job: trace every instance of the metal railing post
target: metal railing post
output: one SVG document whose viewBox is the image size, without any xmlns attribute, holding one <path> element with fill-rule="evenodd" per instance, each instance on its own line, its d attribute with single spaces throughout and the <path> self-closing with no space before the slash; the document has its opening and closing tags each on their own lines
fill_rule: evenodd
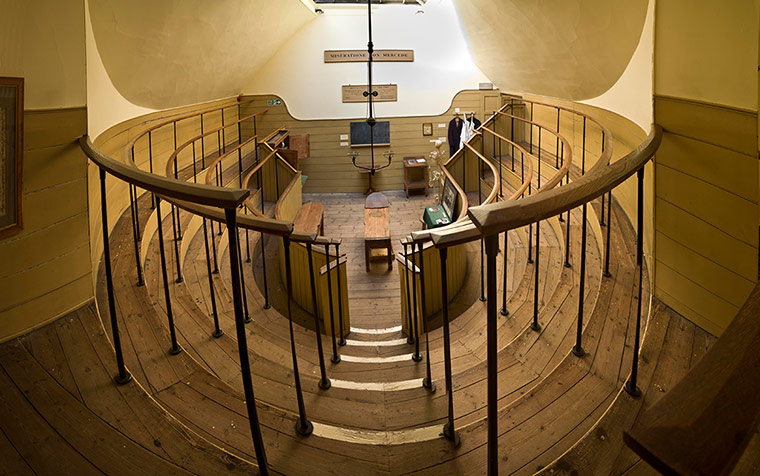
<svg viewBox="0 0 760 476">
<path fill-rule="evenodd" d="M 416 264 L 415 255 L 415 249 L 414 242 L 410 242 L 411 246 L 412 280 L 413 312 L 413 329 L 415 341 L 415 349 L 411 359 L 417 362 L 422 361 L 422 356 L 419 351 L 419 332 L 417 300 L 417 289 L 415 277 Z"/>
<path fill-rule="evenodd" d="M 499 250 L 498 234 L 485 237 L 487 261 L 487 292 L 488 296 L 486 308 L 487 354 L 487 420 L 488 424 L 487 449 L 488 456 L 487 461 L 487 474 L 493 476 L 498 475 L 498 363 L 497 340 L 497 316 L 496 303 L 497 297 L 496 282 L 497 276 L 496 261 Z"/>
<path fill-rule="evenodd" d="M 534 279 L 533 321 L 529 328 L 535 331 L 539 331 L 541 327 L 538 321 L 539 291 L 539 268 L 540 262 L 539 258 L 540 248 L 540 220 L 536 222 L 536 235 L 535 256 Z M 539 126 L 538 147 L 538 158 L 537 190 L 540 189 L 541 183 L 541 129 Z"/>
<path fill-rule="evenodd" d="M 457 446 L 461 443 L 459 434 L 455 431 L 454 420 L 453 391 L 450 339 L 449 316 L 447 279 L 447 268 L 446 263 L 448 250 L 441 247 L 440 252 L 443 310 L 442 308 L 443 320 L 444 350 L 444 358 L 445 380 L 448 403 L 448 420 L 443 429 L 443 435 Z"/>
<path fill-rule="evenodd" d="M 210 259 L 208 236 L 208 231 L 205 216 L 203 219 L 203 225 L 204 239 L 206 259 L 207 271 L 211 300 L 214 325 L 213 337 L 220 338 L 224 333 L 220 328 L 215 293 L 215 287 L 213 281 Z"/>
<path fill-rule="evenodd" d="M 293 370 L 299 414 L 299 418 L 295 426 L 296 433 L 302 436 L 306 436 L 312 433 L 313 429 L 312 423 L 307 419 L 300 380 L 293 327 L 291 303 L 292 297 L 292 274 L 290 252 L 290 239 L 287 237 L 283 237 L 284 252 L 286 275 L 287 303 L 287 315 L 289 323 L 289 328 L 293 366 Z"/>
<path fill-rule="evenodd" d="M 241 285 L 239 271 L 240 270 L 237 241 L 237 235 L 236 212 L 235 208 L 225 209 L 226 222 L 229 229 L 235 232 L 230 234 L 230 266 L 232 282 L 232 289 L 236 332 L 245 400 L 255 453 L 260 475 L 268 476 L 268 467 L 264 443 L 261 434 L 252 380 L 247 343 L 247 333 L 245 326 L 242 305 Z"/>
<path fill-rule="evenodd" d="M 582 346 L 582 334 L 584 311 L 586 263 L 587 227 L 587 203 L 582 204 L 582 216 L 581 231 L 582 235 L 580 254 L 580 276 L 579 291 L 578 314 L 576 338 L 576 343 L 572 349 L 572 353 L 576 356 L 580 357 L 586 354 Z M 584 116 L 583 129 L 583 142 L 581 172 L 583 176 L 585 173 L 585 161 L 586 151 L 585 147 L 586 119 Z"/>
<path fill-rule="evenodd" d="M 604 267 L 603 276 L 607 277 L 611 277 L 610 268 L 610 250 L 611 228 L 611 220 L 612 198 L 612 190 L 608 194 L 607 220 L 606 233 L 605 258 L 605 263 Z"/>
<path fill-rule="evenodd" d="M 247 294 L 244 275 L 244 271 L 242 258 L 239 260 L 240 266 L 240 277 L 242 289 L 242 294 L 244 309 L 244 322 L 248 323 L 252 322 L 252 318 L 250 316 L 247 301 Z M 238 255 L 242 257 L 240 242 L 239 235 L 235 238 L 238 245 Z M 228 233 L 233 232 L 227 227 Z M 237 233 L 237 229 L 235 232 Z"/>
<path fill-rule="evenodd" d="M 213 221 L 210 221 L 210 225 L 211 243 L 213 259 L 214 268 L 212 272 L 214 274 L 219 274 L 219 269 L 218 264 L 216 244 L 215 239 L 213 225 Z"/>
<path fill-rule="evenodd" d="M 105 271 L 107 294 L 112 333 L 113 337 L 113 343 L 116 355 L 118 374 L 114 377 L 114 381 L 118 384 L 122 385 L 131 381 L 132 376 L 126 369 L 124 362 L 117 319 L 113 286 L 109 237 L 108 229 L 107 206 L 105 183 L 105 170 L 99 168 L 100 187 L 101 199 L 101 213 L 104 245 L 103 258 Z"/>
<path fill-rule="evenodd" d="M 412 319 L 411 296 L 411 290 L 409 282 L 409 272 L 408 243 L 406 240 L 402 240 L 402 244 L 404 248 L 404 267 L 406 290 L 407 316 L 407 343 L 410 345 L 414 344 L 415 340 L 412 330 Z"/>
<path fill-rule="evenodd" d="M 269 309 L 271 306 L 269 302 L 268 285 L 267 273 L 266 258 L 266 251 L 265 247 L 266 243 L 265 238 L 265 234 L 261 233 L 262 264 L 263 270 L 264 296 L 265 300 L 264 309 Z M 261 211 L 264 215 L 264 204 L 265 200 L 264 196 L 263 187 L 261 181 L 261 168 L 257 174 L 257 179 L 260 193 L 261 197 Z"/>
<path fill-rule="evenodd" d="M 312 243 L 308 241 L 306 245 L 307 250 L 310 276 L 310 286 L 312 297 L 312 302 L 315 324 L 315 329 L 321 377 L 319 384 L 318 384 L 321 389 L 325 390 L 331 388 L 331 381 L 327 378 L 323 350 L 320 322 L 318 308 L 316 285 L 316 280 L 313 262 L 313 256 Z"/>
<path fill-rule="evenodd" d="M 605 217 L 605 194 L 602 194 L 601 199 L 601 217 L 600 224 L 601 228 L 606 226 Z M 604 130 L 603 132 L 602 130 L 602 153 L 604 152 L 605 134 Z"/>
<path fill-rule="evenodd" d="M 504 231 L 504 236 L 503 264 L 503 284 L 502 303 L 502 307 L 500 311 L 502 316 L 508 316 L 509 312 L 507 308 L 507 289 L 508 255 L 508 231 Z"/>
<path fill-rule="evenodd" d="M 342 294 L 342 285 L 341 283 L 342 279 L 340 269 L 340 254 L 339 252 L 340 240 L 334 239 L 333 242 L 335 245 L 337 261 L 336 272 L 337 270 L 337 284 L 338 300 L 339 322 L 339 334 L 338 345 L 342 346 L 346 346 L 346 340 L 343 334 L 344 332 L 343 317 Z"/>
<path fill-rule="evenodd" d="M 422 312 L 421 318 L 426 340 L 426 377 L 422 380 L 423 387 L 429 389 L 432 394 L 436 391 L 436 386 L 432 380 L 429 345 L 429 338 L 426 317 L 426 304 L 424 278 L 424 265 L 423 242 L 419 242 L 418 247 L 420 258 L 420 286 L 421 314 Z"/>
<path fill-rule="evenodd" d="M 153 173 L 153 168 L 152 137 L 152 131 L 148 131 L 148 142 L 149 164 L 149 169 L 150 173 Z M 151 208 L 155 210 L 155 194 L 151 193 Z"/>
<path fill-rule="evenodd" d="M 177 283 L 182 283 L 183 281 L 181 266 L 180 262 L 179 247 L 177 235 L 177 225 L 175 213 L 175 208 L 173 204 L 171 208 L 172 222 L 173 232 L 174 234 L 173 247 L 176 266 L 177 277 L 175 281 Z"/>
<path fill-rule="evenodd" d="M 176 207 L 176 217 L 177 228 L 175 237 L 175 241 L 178 240 L 182 240 L 182 231 L 180 217 L 179 208 L 177 207 L 172 206 L 172 210 L 174 213 Z M 173 123 L 174 150 L 177 151 L 177 122 L 176 119 Z M 178 173 L 177 158 L 175 155 L 174 162 L 174 173 L 175 179 L 178 179 Z"/>
<path fill-rule="evenodd" d="M 136 186 L 133 194 L 133 186 L 129 184 L 132 220 L 134 249 L 135 253 L 137 274 L 138 278 L 136 286 L 144 286 L 145 284 L 143 276 L 140 257 L 139 240 L 137 232 L 139 226 L 139 222 L 137 214 L 136 197 L 135 199 L 136 191 Z"/>
<path fill-rule="evenodd" d="M 640 341 L 641 318 L 643 305 L 642 298 L 643 264 L 643 209 L 644 203 L 643 198 L 644 190 L 643 186 L 644 182 L 644 168 L 643 165 L 637 172 L 638 186 L 637 232 L 637 247 L 636 256 L 638 272 L 638 301 L 635 332 L 631 374 L 625 385 L 626 392 L 635 397 L 641 397 L 641 391 L 637 385 L 638 365 Z"/>
<path fill-rule="evenodd" d="M 330 241 L 325 242 L 325 247 L 327 270 L 328 297 L 331 330 L 333 353 L 331 360 L 332 363 L 340 363 L 341 358 L 337 350 L 336 334 L 335 330 L 333 301 L 331 279 L 331 273 L 330 268 L 331 264 L 330 255 Z"/>
<path fill-rule="evenodd" d="M 172 309 L 171 298 L 169 288 L 166 264 L 166 259 L 164 247 L 162 220 L 160 208 L 160 197 L 155 194 L 155 202 L 157 215 L 158 233 L 160 257 L 160 261 L 163 281 L 164 294 L 169 326 L 171 342 L 171 347 L 169 351 L 170 355 L 176 355 L 182 352 L 182 347 L 178 345 L 177 341 Z"/>
</svg>

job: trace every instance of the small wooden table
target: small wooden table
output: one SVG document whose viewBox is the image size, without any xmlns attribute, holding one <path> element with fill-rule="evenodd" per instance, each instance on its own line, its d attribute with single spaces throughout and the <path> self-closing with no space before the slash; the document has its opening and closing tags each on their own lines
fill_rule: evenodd
<svg viewBox="0 0 760 476">
<path fill-rule="evenodd" d="M 389 209 L 389 203 L 386 197 L 380 193 L 371 193 L 365 201 L 364 219 L 365 227 L 365 263 L 366 271 L 370 271 L 370 262 L 375 260 L 380 261 L 387 261 L 388 269 L 391 270 L 393 262 L 393 252 L 391 240 Z M 374 257 L 370 254 L 372 249 L 386 249 L 386 255 Z"/>
<path fill-rule="evenodd" d="M 300 209 L 294 220 L 294 231 L 303 232 L 309 234 L 316 234 L 319 236 L 324 236 L 324 206 L 318 202 L 311 202 L 303 205 Z"/>
<path fill-rule="evenodd" d="M 420 189 L 424 189 L 427 197 L 429 189 L 428 182 L 428 165 L 426 159 L 421 156 L 417 157 L 405 157 L 403 162 L 404 164 L 404 186 L 407 199 L 409 195 L 409 190 Z M 418 171 L 422 173 L 422 178 L 411 178 L 409 173 L 414 173 L 414 171 Z"/>
</svg>

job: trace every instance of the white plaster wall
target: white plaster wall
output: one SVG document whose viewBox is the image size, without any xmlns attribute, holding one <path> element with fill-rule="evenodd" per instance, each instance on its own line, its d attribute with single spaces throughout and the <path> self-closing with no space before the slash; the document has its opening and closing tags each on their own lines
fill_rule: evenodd
<svg viewBox="0 0 760 476">
<path fill-rule="evenodd" d="M 114 125 L 134 117 L 155 111 L 154 110 L 134 105 L 128 101 L 117 91 L 107 73 L 100 56 L 94 37 L 90 18 L 88 0 L 85 0 L 85 10 L 87 74 L 88 134 L 93 141 L 104 131 Z"/>
<path fill-rule="evenodd" d="M 651 130 L 653 119 L 653 64 L 654 46 L 655 0 L 649 0 L 644 27 L 637 47 L 629 63 L 624 72 L 615 84 L 607 91 L 598 97 L 581 102 L 600 107 L 617 113 L 633 121 L 647 133 Z"/>
<path fill-rule="evenodd" d="M 446 110 L 455 94 L 461 90 L 478 88 L 478 83 L 490 81 L 473 62 L 455 9 L 451 0 L 431 0 L 423 7 L 385 5 L 373 9 L 373 40 L 376 49 L 415 49 L 415 61 L 411 63 L 375 63 L 373 84 L 398 84 L 399 101 L 392 103 L 377 103 L 375 111 L 379 117 L 391 117 L 440 114 Z M 367 116 L 367 104 L 342 104 L 341 86 L 345 84 L 367 84 L 367 67 L 365 63 L 324 64 L 323 50 L 350 49 L 367 49 L 367 8 L 319 6 L 326 12 L 303 27 L 272 56 L 244 88 L 244 94 L 275 94 L 283 98 L 292 114 L 299 119 L 350 118 Z"/>
</svg>

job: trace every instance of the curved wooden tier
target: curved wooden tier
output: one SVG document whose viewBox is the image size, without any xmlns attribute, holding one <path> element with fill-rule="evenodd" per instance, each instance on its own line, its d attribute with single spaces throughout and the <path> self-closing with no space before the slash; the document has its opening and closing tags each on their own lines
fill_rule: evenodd
<svg viewBox="0 0 760 476">
<path fill-rule="evenodd" d="M 593 201 L 641 169 L 659 145 L 662 129 L 655 127 L 647 140 L 625 157 L 612 163 L 612 134 L 592 117 L 563 106 L 511 98 L 444 169 L 462 195 L 455 225 L 413 235 L 432 259 L 437 248 L 459 247 L 470 256 L 465 275 L 475 284 L 480 239 L 502 233 L 509 234 L 509 261 L 496 260 L 495 273 L 509 275 L 508 289 L 497 279 L 497 296 L 505 292 L 509 316 L 496 315 L 497 352 L 491 355 L 485 336 L 488 303 L 462 297 L 452 301 L 451 341 L 454 417 L 462 445 L 457 447 L 441 436 L 449 396 L 443 383 L 445 343 L 435 306 L 429 306 L 427 355 L 438 391 L 432 393 L 422 386 L 426 363 L 411 360 L 411 349 L 399 329 L 352 329 L 340 363 L 327 364 L 332 387 L 323 390 L 308 305 L 294 315 L 294 327 L 277 307 L 266 308 L 264 295 L 256 282 L 261 256 L 273 256 L 285 238 L 296 243 L 315 242 L 316 236 L 293 233 L 294 196 L 301 200 L 300 176 L 274 149 L 287 131 L 282 128 L 236 144 L 212 157 L 204 173 L 210 179 L 220 163 L 219 184 L 240 186 L 239 190 L 192 184 L 148 173 L 116 161 L 101 154 L 83 137 L 82 147 L 103 170 L 163 197 L 190 214 L 156 218 L 147 205 L 151 197 L 143 195 L 133 220 L 124 212 L 110 234 L 117 315 L 127 367 L 139 385 L 113 387 L 108 371 L 114 367 L 107 313 L 100 312 L 106 332 L 86 309 L 26 337 L 0 346 L 4 398 L 0 453 L 18 473 L 49 473 L 63 467 L 71 472 L 119 474 L 214 474 L 255 470 L 246 402 L 241 385 L 239 355 L 251 361 L 256 404 L 271 471 L 283 474 L 478 474 L 486 473 L 489 422 L 497 421 L 500 474 L 632 474 L 647 467 L 622 444 L 622 431 L 635 421 L 639 430 L 688 392 L 675 384 L 713 341 L 650 296 L 646 267 L 639 268 L 631 250 L 636 249 L 636 235 L 624 211 L 612 202 L 608 249 Z M 230 275 L 229 245 L 235 235 L 210 233 L 221 273 L 212 276 L 222 336 L 213 335 L 200 217 L 226 222 L 223 208 L 237 209 L 244 201 L 254 215 L 237 214 L 239 242 L 248 237 L 254 253 L 252 266 L 242 266 L 249 321 L 237 336 L 232 294 L 239 291 Z M 146 288 L 136 287 L 131 225 L 147 218 L 169 234 L 174 220 L 185 230 L 181 248 L 166 256 L 166 269 L 183 273 L 185 281 L 168 280 L 178 340 L 185 352 L 169 356 L 170 335 L 155 228 L 143 236 Z M 515 101 L 554 109 L 587 123 L 602 135 L 602 149 L 584 175 L 571 143 L 561 132 L 516 115 Z M 555 152 L 511 142 L 510 148 L 528 160 L 528 179 L 518 178 L 496 154 L 496 141 L 509 141 L 496 122 L 506 119 L 550 135 Z M 639 384 L 646 392 L 638 401 L 621 390 L 631 367 L 639 306 L 643 332 Z M 299 407 L 293 385 L 296 353 L 306 412 L 315 429 L 307 438 L 294 433 Z M 538 240 L 542 251 L 536 264 L 528 263 L 528 226 L 542 220 Z M 496 407 L 486 405 L 488 360 L 496 365 Z M 580 297 L 583 301 L 583 357 L 573 354 Z M 41 435 L 49 435 L 41 444 L 29 439 L 14 412 L 33 422 Z M 268 165 L 274 165 L 273 182 L 251 190 L 252 177 Z M 243 181 L 242 147 L 252 141 L 259 149 Z M 586 269 L 562 266 L 565 255 L 580 256 L 585 241 Z M 282 278 L 269 266 L 269 293 L 285 294 Z M 581 240 L 581 204 L 588 204 L 589 241 Z M 464 168 L 468 155 L 479 162 L 477 179 Z M 199 175 L 186 164 L 176 169 L 177 179 Z M 45 454 L 61 455 L 61 467 L 49 466 Z M 107 309 L 103 285 L 96 289 L 101 310 Z M 260 212 L 265 201 L 272 204 L 275 220 Z M 533 319 L 536 287 L 538 331 L 527 327 Z M 247 354 L 238 355 L 240 335 L 248 340 Z M 265 248 L 260 233 L 248 236 L 248 230 L 274 235 Z M 604 257 L 610 259 L 610 278 L 602 275 Z M 723 453 L 735 459 L 744 445 Z M 100 444 L 92 445 L 86 435 L 101 436 Z M 497 201 L 505 187 L 510 200 Z M 566 228 L 556 217 L 566 211 Z M 171 156 L 166 173 L 175 175 Z M 694 375 L 713 362 L 699 363 Z M 493 145 L 493 157 L 487 157 L 486 144 Z M 410 265 L 413 284 L 419 269 Z M 426 274 L 436 264 L 425 260 Z M 230 162 L 239 150 L 241 162 Z M 184 142 L 184 150 L 198 138 Z"/>
</svg>

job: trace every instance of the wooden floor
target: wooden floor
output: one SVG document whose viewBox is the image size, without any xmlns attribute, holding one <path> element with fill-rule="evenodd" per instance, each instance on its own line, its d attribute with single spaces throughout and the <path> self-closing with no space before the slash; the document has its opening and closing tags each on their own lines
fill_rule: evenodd
<svg viewBox="0 0 760 476">
<path fill-rule="evenodd" d="M 101 278 L 97 302 L 35 332 L 0 346 L 0 456 L 0 474 L 211 474 L 255 472 L 255 460 L 242 392 L 230 292 L 228 256 L 220 249 L 220 273 L 213 276 L 223 337 L 214 339 L 202 233 L 185 235 L 184 282 L 173 281 L 175 258 L 168 245 L 172 309 L 182 353 L 171 357 L 156 238 L 151 236 L 145 266 L 146 287 L 136 287 L 130 220 L 125 214 L 111 233 L 117 311 L 126 363 L 136 381 L 125 386 L 114 386 L 115 360 L 110 342 L 111 330 Z M 601 277 L 603 246 L 589 234 L 582 359 L 569 353 L 575 340 L 579 282 L 580 216 L 574 211 L 571 221 L 571 268 L 563 267 L 565 227 L 541 226 L 539 333 L 527 328 L 533 317 L 534 265 L 529 264 L 523 232 L 510 232 L 507 291 L 509 316 L 498 316 L 500 474 L 651 474 L 652 470 L 622 445 L 622 431 L 683 376 L 715 340 L 654 299 L 650 310 L 649 279 L 644 277 L 644 323 L 639 382 L 645 396 L 635 400 L 620 390 L 630 371 L 637 301 L 634 230 L 617 205 L 612 220 L 611 278 Z M 263 295 L 254 278 L 255 262 L 244 267 L 250 323 L 246 333 L 259 415 L 271 470 L 279 474 L 485 474 L 486 458 L 485 304 L 475 299 L 464 303 L 452 323 L 452 343 L 455 421 L 463 443 L 457 449 L 439 435 L 446 416 L 441 329 L 430 332 L 428 358 L 438 390 L 433 395 L 419 385 L 427 364 L 410 360 L 411 345 L 391 343 L 399 334 L 350 336 L 369 344 L 342 347 L 342 363 L 329 363 L 330 344 L 324 340 L 332 389 L 320 390 L 314 332 L 296 325 L 295 341 L 306 409 L 316 431 L 305 439 L 292 431 L 297 415 L 287 321 L 276 308 L 263 309 Z M 352 301 L 353 326 L 368 328 L 397 326 L 399 303 L 393 301 L 391 286 L 399 293 L 397 271 L 388 274 L 380 263 L 365 273 L 360 239 L 363 197 L 318 196 L 326 206 L 326 235 L 341 234 L 349 256 L 349 291 L 360 298 L 368 289 L 386 296 L 383 303 Z M 391 194 L 394 240 L 412 230 L 426 199 Z M 145 196 L 140 206 L 142 224 L 152 215 Z M 184 229 L 202 229 L 187 227 L 192 218 L 182 214 Z M 167 238 L 172 220 L 163 220 Z M 214 234 L 217 247 L 225 238 Z"/>
<path fill-rule="evenodd" d="M 325 236 L 342 239 L 341 251 L 347 254 L 347 277 L 352 323 L 353 327 L 368 329 L 387 328 L 401 325 L 401 294 L 397 263 L 390 272 L 384 262 L 371 263 L 370 272 L 366 271 L 364 261 L 364 194 L 304 194 L 304 202 L 314 201 L 322 203 L 325 207 Z M 404 251 L 399 241 L 413 232 L 421 229 L 420 219 L 425 207 L 436 204 L 432 194 L 427 197 L 423 194 L 411 195 L 407 200 L 403 191 L 384 192 L 390 203 L 391 234 L 394 253 Z"/>
</svg>

